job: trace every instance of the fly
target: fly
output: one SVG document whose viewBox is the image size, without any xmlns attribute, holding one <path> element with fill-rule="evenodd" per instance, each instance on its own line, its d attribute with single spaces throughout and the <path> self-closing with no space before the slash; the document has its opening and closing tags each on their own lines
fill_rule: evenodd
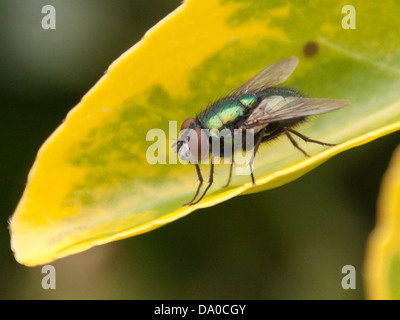
<svg viewBox="0 0 400 320">
<path fill-rule="evenodd" d="M 290 88 L 277 88 L 276 86 L 286 81 L 296 68 L 299 61 L 297 57 L 291 57 L 274 63 L 257 74 L 229 95 L 211 104 L 194 118 L 188 118 L 182 123 L 178 140 L 172 145 L 182 160 L 187 160 L 195 165 L 199 182 L 194 198 L 185 205 L 194 205 L 202 200 L 213 183 L 214 169 L 214 157 L 226 157 L 221 141 L 222 137 L 212 133 L 228 130 L 233 138 L 238 129 L 243 136 L 251 130 L 254 140 L 252 157 L 249 164 L 252 183 L 255 184 L 255 180 L 252 167 L 255 155 L 261 143 L 267 142 L 275 139 L 282 135 L 286 136 L 293 145 L 306 156 L 310 157 L 308 153 L 301 148 L 294 139 L 293 134 L 304 141 L 332 147 L 336 144 L 326 143 L 308 138 L 293 128 L 305 120 L 309 116 L 330 112 L 348 105 L 349 101 L 343 100 L 304 97 L 297 91 Z M 203 159 L 211 154 L 211 165 L 208 183 L 201 196 L 197 199 L 204 181 L 197 161 Z M 230 165 L 229 177 L 225 187 L 229 185 L 231 180 L 233 163 L 233 158 Z M 213 147 L 216 143 L 221 145 L 220 152 L 216 154 Z M 245 150 L 246 144 L 242 143 L 241 149 Z"/>
</svg>

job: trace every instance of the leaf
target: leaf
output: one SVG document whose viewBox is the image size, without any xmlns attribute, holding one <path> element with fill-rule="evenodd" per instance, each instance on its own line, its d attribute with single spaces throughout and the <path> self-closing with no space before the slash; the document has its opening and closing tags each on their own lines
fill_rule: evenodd
<svg viewBox="0 0 400 320">
<path fill-rule="evenodd" d="M 357 30 L 344 30 L 341 26 L 343 1 L 320 5 L 311 0 L 296 4 L 289 1 L 215 0 L 209 1 L 191 0 L 186 2 L 147 33 L 143 39 L 114 62 L 107 72 L 72 111 L 64 122 L 43 145 L 29 175 L 27 187 L 11 221 L 11 245 L 18 262 L 28 265 L 44 264 L 58 258 L 85 250 L 93 246 L 147 232 L 186 215 L 199 208 L 211 206 L 240 194 L 267 190 L 292 181 L 339 153 L 400 129 L 400 53 L 397 45 L 399 24 L 397 17 L 399 5 L 394 1 L 381 5 L 364 1 L 357 5 Z M 284 85 L 300 88 L 310 97 L 346 99 L 352 103 L 341 110 L 313 118 L 299 129 L 303 134 L 322 141 L 340 144 L 331 148 L 299 142 L 314 157 L 306 158 L 284 139 L 261 148 L 255 160 L 255 174 L 257 186 L 253 187 L 248 176 L 235 175 L 229 188 L 220 188 L 227 180 L 229 165 L 216 167 L 215 181 L 206 198 L 196 206 L 182 207 L 194 194 L 197 185 L 194 167 L 181 164 L 149 164 L 146 159 L 146 151 L 155 142 L 146 140 L 148 130 L 155 128 L 162 129 L 170 140 L 176 138 L 176 132 L 169 133 L 169 121 L 181 122 L 188 117 L 192 117 L 210 102 L 234 90 L 259 71 L 274 62 L 294 55 L 300 58 L 299 66 Z M 160 154 L 169 156 L 171 151 L 166 147 Z M 202 166 L 203 174 L 207 175 L 208 166 Z"/>
<path fill-rule="evenodd" d="M 367 297 L 371 299 L 400 299 L 400 147 L 398 147 L 394 154 L 389 167 L 383 180 L 378 205 L 378 214 L 376 226 L 368 242 L 366 258 L 366 268 L 365 276 Z"/>
</svg>

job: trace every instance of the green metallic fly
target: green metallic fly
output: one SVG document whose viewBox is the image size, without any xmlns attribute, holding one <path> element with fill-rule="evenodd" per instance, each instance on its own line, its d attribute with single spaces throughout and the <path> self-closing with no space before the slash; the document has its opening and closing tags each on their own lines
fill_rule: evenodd
<svg viewBox="0 0 400 320">
<path fill-rule="evenodd" d="M 273 140 L 282 135 L 286 135 L 295 148 L 301 151 L 305 156 L 310 157 L 297 143 L 293 138 L 292 134 L 307 142 L 328 146 L 336 145 L 311 139 L 292 129 L 302 122 L 309 116 L 326 113 L 348 105 L 348 101 L 340 100 L 313 98 L 305 98 L 298 91 L 288 88 L 281 88 L 273 87 L 285 82 L 295 69 L 299 61 L 297 57 L 291 57 L 272 64 L 263 70 L 237 89 L 231 94 L 211 104 L 195 118 L 186 119 L 182 124 L 178 140 L 172 145 L 182 160 L 187 160 L 195 165 L 199 182 L 194 198 L 185 205 L 193 205 L 202 200 L 213 183 L 214 167 L 214 157 L 234 156 L 226 151 L 222 142 L 222 137 L 217 134 L 223 130 L 228 130 L 231 134 L 232 140 L 235 145 L 238 130 L 242 135 L 242 139 L 246 133 L 251 132 L 253 139 L 253 151 L 250 163 L 250 173 L 253 184 L 255 184 L 252 166 L 255 155 L 261 143 Z M 211 166 L 208 184 L 200 197 L 196 201 L 203 183 L 203 178 L 197 161 L 209 157 L 211 154 Z M 228 181 L 225 187 L 231 183 L 233 160 L 232 158 Z M 248 145 L 240 140 L 242 150 L 247 150 Z M 218 152 L 212 147 L 219 144 Z"/>
</svg>

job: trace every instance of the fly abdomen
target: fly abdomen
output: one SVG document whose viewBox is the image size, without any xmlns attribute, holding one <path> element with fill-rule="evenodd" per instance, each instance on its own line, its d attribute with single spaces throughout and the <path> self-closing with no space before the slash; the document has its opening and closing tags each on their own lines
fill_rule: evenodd
<svg viewBox="0 0 400 320">
<path fill-rule="evenodd" d="M 257 95 L 253 93 L 247 93 L 242 95 L 237 98 L 244 106 L 249 108 L 252 107 L 257 100 Z"/>
</svg>

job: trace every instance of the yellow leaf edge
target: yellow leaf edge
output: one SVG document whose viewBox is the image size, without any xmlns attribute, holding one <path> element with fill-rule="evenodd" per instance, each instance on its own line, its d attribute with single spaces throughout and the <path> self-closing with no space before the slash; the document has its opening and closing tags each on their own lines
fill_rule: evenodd
<svg viewBox="0 0 400 320">
<path fill-rule="evenodd" d="M 253 186 L 251 182 L 225 192 L 216 196 L 211 196 L 198 204 L 189 207 L 185 207 L 159 218 L 134 228 L 126 230 L 116 234 L 110 235 L 100 238 L 86 241 L 69 246 L 59 251 L 50 258 L 32 263 L 25 261 L 20 261 L 16 258 L 20 263 L 30 266 L 45 264 L 54 260 L 84 251 L 98 245 L 102 245 L 113 241 L 120 240 L 148 232 L 181 218 L 198 209 L 212 206 L 230 199 L 241 194 L 266 184 L 276 184 L 272 188 L 285 183 L 279 182 L 286 177 L 297 173 L 301 173 L 296 178 L 302 175 L 331 158 L 331 157 L 349 149 L 359 146 L 396 131 L 400 129 L 400 121 L 394 123 L 355 138 L 327 150 L 300 162 L 256 180 L 256 186 Z"/>
<path fill-rule="evenodd" d="M 81 104 L 101 87 L 108 77 L 111 71 L 116 67 L 118 67 L 119 63 L 127 58 L 138 48 L 155 32 L 165 24 L 183 11 L 187 5 L 188 1 L 184 0 L 182 4 L 156 23 L 154 26 L 147 30 L 141 39 L 131 47 L 125 51 L 116 59 L 111 63 L 104 74 L 82 97 L 79 103 L 70 110 L 63 121 L 42 144 L 38 150 L 33 164 L 28 174 L 26 186 L 32 181 L 37 171 L 38 161 L 41 157 L 42 153 L 53 143 L 59 134 L 59 133 L 63 131 L 69 120 L 75 112 L 79 111 Z M 120 239 L 120 238 L 106 237 L 111 240 L 92 245 L 76 244 L 76 248 L 70 252 L 69 248 L 65 249 L 69 251 L 65 254 L 63 249 L 61 254 L 57 254 L 50 258 L 46 259 L 38 259 L 34 261 L 27 261 L 22 257 L 20 257 L 19 253 L 13 242 L 13 232 L 12 221 L 18 211 L 23 199 L 26 198 L 27 189 L 26 187 L 13 214 L 8 220 L 8 225 L 10 236 L 10 246 L 15 258 L 18 262 L 27 266 L 33 266 L 45 264 L 68 255 L 81 252 L 87 250 L 95 245 L 107 243 L 116 240 Z M 128 235 L 121 238 L 130 237 Z"/>
<path fill-rule="evenodd" d="M 367 299 L 376 300 L 381 300 L 392 299 L 389 287 L 389 264 L 392 257 L 396 254 L 400 254 L 400 243 L 399 230 L 400 226 L 399 222 L 400 218 L 400 146 L 398 146 L 393 155 L 388 168 L 383 178 L 377 206 L 377 220 L 376 225 L 373 231 L 370 235 L 367 243 L 364 276 Z"/>
</svg>

